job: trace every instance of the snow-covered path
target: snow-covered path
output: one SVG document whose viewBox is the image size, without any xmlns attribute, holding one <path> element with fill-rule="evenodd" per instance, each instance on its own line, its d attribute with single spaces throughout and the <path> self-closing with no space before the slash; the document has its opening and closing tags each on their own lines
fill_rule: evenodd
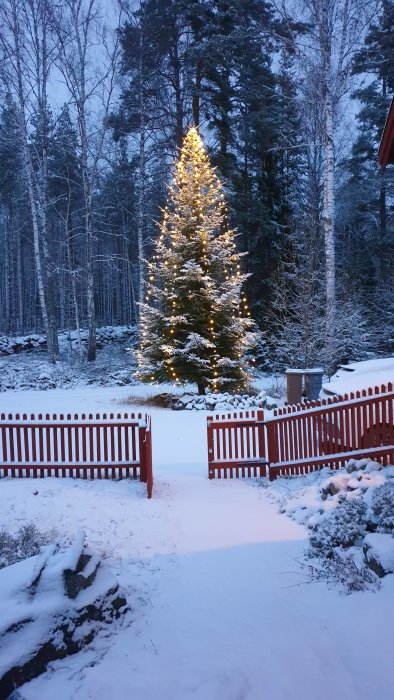
<svg viewBox="0 0 394 700">
<path fill-rule="evenodd" d="M 89 650 L 68 658 L 20 690 L 24 700 L 74 700 L 120 698 L 142 700 L 268 700 L 391 700 L 394 678 L 391 650 L 394 642 L 393 583 L 387 580 L 379 594 L 365 593 L 343 598 L 323 584 L 296 585 L 303 579 L 296 562 L 305 543 L 305 530 L 280 513 L 257 481 L 209 481 L 206 476 L 205 414 L 153 410 L 155 482 L 153 500 L 146 500 L 144 487 L 139 484 L 46 479 L 35 483 L 28 480 L 2 481 L 1 522 L 11 526 L 35 518 L 43 529 L 56 526 L 61 534 L 73 534 L 83 523 L 90 545 L 106 558 L 128 594 L 133 609 L 124 624 L 112 636 L 96 638 Z"/>
</svg>

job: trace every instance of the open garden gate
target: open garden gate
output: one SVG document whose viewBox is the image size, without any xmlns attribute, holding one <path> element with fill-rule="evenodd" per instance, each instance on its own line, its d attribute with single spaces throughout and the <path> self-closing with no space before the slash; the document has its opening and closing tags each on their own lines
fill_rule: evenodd
<svg viewBox="0 0 394 700">
<path fill-rule="evenodd" d="M 267 459 L 265 455 L 266 449 L 264 414 L 262 410 L 252 410 L 244 412 L 212 415 L 207 417 L 208 467 L 208 475 L 211 480 L 216 477 L 235 478 L 251 476 L 266 476 Z"/>
</svg>

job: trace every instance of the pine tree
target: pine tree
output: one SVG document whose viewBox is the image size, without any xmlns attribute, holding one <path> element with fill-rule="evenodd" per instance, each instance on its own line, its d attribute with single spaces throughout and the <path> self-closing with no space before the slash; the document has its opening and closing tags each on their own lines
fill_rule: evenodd
<svg viewBox="0 0 394 700">
<path fill-rule="evenodd" d="M 191 127 L 184 140 L 173 181 L 169 189 L 169 202 L 164 212 L 154 256 L 148 265 L 148 285 L 146 299 L 141 310 L 141 340 L 138 355 L 138 378 L 147 381 L 173 381 L 177 383 L 188 381 L 196 383 L 200 394 L 205 393 L 205 388 L 238 390 L 250 382 L 245 356 L 254 339 L 253 326 L 245 297 L 240 290 L 247 276 L 241 273 L 240 260 L 243 254 L 236 251 L 235 232 L 227 227 L 227 211 L 221 184 L 210 163 L 202 141 L 196 129 Z"/>
</svg>

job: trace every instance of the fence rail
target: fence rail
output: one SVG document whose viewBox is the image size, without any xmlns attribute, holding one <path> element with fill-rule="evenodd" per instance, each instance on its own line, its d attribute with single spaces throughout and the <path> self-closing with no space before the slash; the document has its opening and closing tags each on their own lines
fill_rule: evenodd
<svg viewBox="0 0 394 700">
<path fill-rule="evenodd" d="M 46 476 L 86 478 L 117 478 L 138 477 L 147 483 L 148 498 L 151 498 L 153 480 L 152 473 L 150 416 L 141 414 L 57 414 L 4 414 L 0 414 L 0 476 L 31 477 L 42 477 Z"/>
<path fill-rule="evenodd" d="M 208 478 L 236 478 L 248 476 L 266 476 L 265 440 L 264 425 L 264 415 L 262 410 L 252 410 L 247 412 L 212 415 L 207 417 L 208 465 Z"/>
</svg>

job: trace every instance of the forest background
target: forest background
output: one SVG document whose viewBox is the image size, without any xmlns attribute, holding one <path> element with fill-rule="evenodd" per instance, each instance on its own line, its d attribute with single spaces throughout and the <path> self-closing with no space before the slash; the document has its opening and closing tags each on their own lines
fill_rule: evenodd
<svg viewBox="0 0 394 700">
<path fill-rule="evenodd" d="M 245 289 L 254 316 L 263 334 L 258 356 L 263 369 L 282 369 L 286 364 L 331 368 L 340 363 L 390 353 L 394 351 L 394 173 L 377 165 L 377 151 L 394 90 L 394 0 L 344 0 L 148 0 L 104 3 L 97 0 L 2 0 L 0 18 L 0 334 L 13 335 L 34 331 L 46 333 L 50 360 L 56 359 L 58 330 L 89 328 L 88 360 L 96 359 L 96 325 L 136 324 L 145 289 L 146 266 L 156 238 L 174 162 L 187 128 L 198 125 L 227 196 L 230 225 L 237 229 L 239 249 L 248 253 L 243 262 L 244 272 L 250 273 Z"/>
</svg>

